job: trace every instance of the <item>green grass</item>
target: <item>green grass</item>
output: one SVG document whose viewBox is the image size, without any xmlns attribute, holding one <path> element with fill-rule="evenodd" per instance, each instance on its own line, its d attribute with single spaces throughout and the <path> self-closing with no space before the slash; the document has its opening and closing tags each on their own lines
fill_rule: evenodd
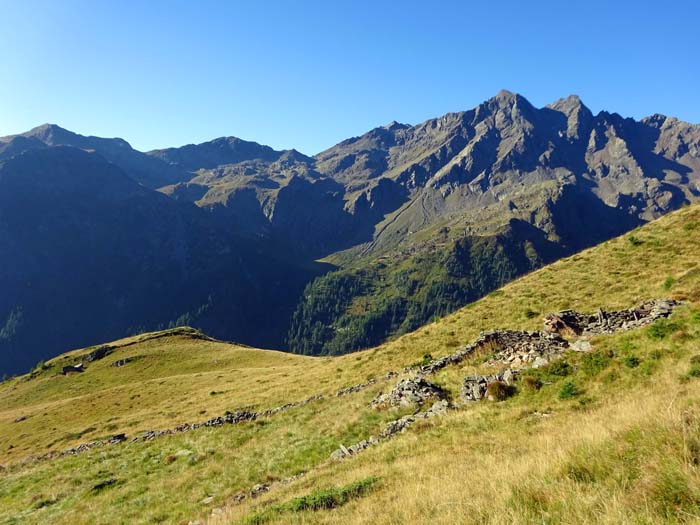
<svg viewBox="0 0 700 525">
<path fill-rule="evenodd" d="M 333 487 L 315 491 L 310 494 L 295 498 L 285 503 L 271 506 L 262 512 L 251 515 L 244 519 L 243 523 L 251 525 L 260 525 L 268 522 L 273 519 L 280 518 L 280 515 L 287 513 L 298 513 L 310 511 L 328 510 L 343 506 L 350 501 L 364 496 L 373 490 L 378 480 L 376 477 L 369 477 L 341 487 Z"/>
<path fill-rule="evenodd" d="M 196 519 L 235 524 L 258 514 L 270 523 L 681 523 L 699 515 L 700 377 L 700 271 L 698 257 L 700 229 L 684 227 L 700 220 L 700 207 L 689 207 L 633 232 L 639 245 L 620 237 L 529 274 L 481 300 L 412 333 L 366 351 L 336 358 L 313 358 L 201 340 L 175 333 L 156 339 L 126 341 L 107 359 L 90 364 L 84 375 L 57 376 L 62 364 L 79 361 L 88 348 L 51 360 L 35 373 L 0 383 L 0 503 L 0 523 L 44 524 L 185 523 Z M 483 402 L 452 410 L 444 417 L 423 421 L 398 436 L 340 463 L 327 458 L 341 443 L 347 446 L 379 432 L 387 422 L 413 410 L 373 410 L 370 401 L 395 383 L 382 381 L 356 394 L 335 398 L 335 391 L 420 361 L 426 353 L 439 358 L 474 340 L 480 331 L 498 328 L 538 330 L 542 319 L 522 312 L 550 312 L 570 307 L 591 313 L 598 307 L 621 309 L 650 298 L 670 296 L 688 303 L 669 319 L 639 330 L 591 339 L 592 353 L 567 352 L 562 360 L 524 375 L 513 396 L 498 403 Z M 185 433 L 148 442 L 129 443 L 46 462 L 19 464 L 21 459 L 32 453 L 63 449 L 78 443 L 125 431 L 130 437 L 144 430 L 203 420 L 246 405 L 263 409 L 306 398 L 320 392 L 325 398 L 257 421 Z M 472 360 L 443 370 L 431 378 L 458 400 L 463 376 L 477 372 L 493 372 L 479 355 Z M 304 477 L 237 505 L 231 500 L 237 493 L 304 472 Z M 382 479 L 357 498 L 338 495 L 358 480 Z M 560 393 L 570 381 L 580 394 L 560 400 Z M 336 501 L 344 504 L 312 511 L 313 501 Z M 109 367 L 111 361 L 128 357 L 140 358 L 121 368 Z M 664 288 L 669 275 L 676 280 L 669 291 Z M 109 479 L 115 483 L 93 489 Z"/>
</svg>

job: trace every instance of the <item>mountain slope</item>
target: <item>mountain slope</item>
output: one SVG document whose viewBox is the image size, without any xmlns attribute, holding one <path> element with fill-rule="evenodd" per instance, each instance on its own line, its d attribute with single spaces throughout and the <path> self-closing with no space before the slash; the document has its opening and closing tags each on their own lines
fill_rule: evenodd
<svg viewBox="0 0 700 525">
<path fill-rule="evenodd" d="M 280 326 L 304 284 L 315 272 L 276 258 L 269 247 L 220 228 L 206 213 L 192 205 L 178 203 L 133 181 L 121 170 L 98 155 L 66 146 L 31 150 L 0 163 L 0 248 L 5 255 L 0 273 L 0 370 L 16 373 L 64 350 L 67 345 L 78 346 L 172 323 L 195 322 L 219 336 L 271 345 L 281 339 Z"/>
<path fill-rule="evenodd" d="M 0 452 L 6 469 L 0 473 L 0 517 L 8 522 L 42 523 L 183 522 L 198 520 L 213 523 L 527 523 L 545 521 L 577 523 L 682 522 L 700 506 L 700 477 L 696 460 L 700 431 L 700 385 L 693 367 L 700 352 L 700 275 L 696 253 L 700 242 L 700 207 L 691 205 L 628 234 L 545 267 L 428 326 L 372 350 L 335 358 L 314 358 L 236 347 L 187 331 L 154 334 L 110 344 L 113 353 L 95 362 L 85 361 L 91 347 L 49 361 L 44 370 L 0 384 Z M 371 400 L 403 376 L 388 378 L 384 374 L 416 363 L 427 351 L 437 359 L 473 341 L 481 330 L 501 328 L 532 330 L 541 327 L 541 315 L 566 308 L 587 312 L 623 309 L 652 298 L 666 295 L 686 302 L 670 319 L 649 327 L 589 338 L 592 351 L 568 353 L 540 372 L 545 384 L 532 391 L 520 380 L 517 395 L 503 402 L 459 403 L 463 377 L 493 371 L 486 354 L 444 369 L 430 379 L 448 391 L 456 407 L 341 462 L 327 460 L 333 450 L 378 434 L 387 422 L 417 409 L 372 409 Z M 20 458 L 124 432 L 130 440 L 148 429 L 163 429 L 240 409 L 263 410 L 320 394 L 325 397 L 258 419 L 92 449 L 77 454 L 22 464 Z M 84 361 L 86 372 L 66 376 L 56 375 L 63 365 Z M 367 383 L 370 377 L 376 381 L 353 393 L 337 395 L 338 388 Z M 570 381 L 576 389 L 569 399 L 560 395 Z M 118 369 L 110 363 L 125 358 L 136 358 Z M 364 489 L 338 490 L 356 481 Z M 256 497 L 243 497 L 258 484 Z M 311 501 L 332 502 L 314 507 Z"/>
<path fill-rule="evenodd" d="M 638 121 L 603 111 L 595 116 L 575 95 L 538 109 L 520 95 L 504 91 L 471 110 L 450 114 L 413 126 L 395 122 L 342 142 L 312 158 L 227 136 L 200 144 L 143 153 L 134 150 L 123 140 L 81 136 L 54 125 L 44 125 L 21 135 L 0 139 L 0 158 L 12 163 L 26 151 L 48 150 L 62 144 L 97 153 L 145 189 L 157 189 L 179 203 L 178 209 L 196 222 L 187 240 L 181 240 L 158 214 L 143 209 L 139 221 L 122 221 L 123 238 L 141 239 L 141 232 L 125 230 L 142 228 L 160 242 L 180 244 L 194 250 L 198 277 L 190 276 L 175 317 L 166 317 L 155 300 L 144 301 L 143 320 L 118 321 L 124 331 L 95 332 L 101 339 L 128 334 L 125 330 L 187 322 L 223 338 L 306 353 L 337 354 L 373 346 L 456 309 L 508 281 L 556 259 L 601 242 L 697 199 L 700 194 L 700 127 L 658 114 Z M 71 213 L 74 225 L 90 225 L 100 210 L 87 204 L 91 196 L 84 194 L 79 207 L 57 189 L 56 199 L 44 199 L 43 208 L 32 215 Z M 131 246 L 120 251 L 145 282 L 174 279 L 176 264 L 162 261 L 181 257 L 153 255 L 148 265 Z M 15 302 L 0 312 L 0 328 L 6 340 L 26 315 Z M 78 324 L 64 324 L 54 337 L 61 350 L 77 343 Z M 3 251 L 3 264 L 8 268 L 25 268 L 22 251 Z M 79 226 L 63 233 L 76 250 L 85 252 Z M 283 309 L 265 312 L 279 303 L 273 287 L 288 282 L 281 290 Z M 10 285 L 17 290 L 27 284 L 14 269 Z M 72 299 L 78 302 L 80 279 L 69 288 Z M 320 272 L 316 259 L 336 267 L 329 273 Z M 47 238 L 46 243 L 61 258 L 61 244 Z M 147 193 L 154 210 L 166 204 Z M 44 227 L 32 220 L 21 228 Z M 105 230 L 99 237 L 104 245 L 110 234 Z M 175 218 L 174 225 L 191 220 Z"/>
<path fill-rule="evenodd" d="M 369 241 L 326 259 L 343 267 L 340 271 L 325 275 L 308 287 L 298 307 L 289 334 L 290 349 L 303 352 L 340 353 L 376 344 L 388 336 L 406 331 L 463 305 L 522 273 L 620 234 L 700 197 L 700 127 L 657 115 L 638 122 L 605 112 L 594 116 L 575 95 L 543 108 L 535 108 L 522 96 L 505 91 L 467 112 L 448 114 L 416 126 L 394 123 L 341 143 L 316 156 L 316 169 L 345 185 L 346 209 L 358 217 L 368 210 L 379 210 L 375 232 Z M 477 256 L 495 278 L 482 281 L 461 245 L 486 247 Z M 352 293 L 322 295 L 334 281 L 355 280 L 358 271 L 364 275 L 362 286 L 355 286 Z M 454 278 L 431 277 L 436 260 L 442 267 L 454 260 L 465 270 Z M 415 285 L 407 291 L 387 291 L 386 282 L 406 280 L 406 272 Z M 512 265 L 527 245 L 529 262 Z M 501 248 L 505 236 L 516 251 Z M 420 307 L 420 315 L 408 313 Z"/>
<path fill-rule="evenodd" d="M 148 154 L 163 160 L 180 169 L 188 170 L 193 175 L 189 181 L 163 187 L 160 191 L 178 200 L 192 202 L 211 211 L 225 224 L 253 235 L 264 236 L 285 244 L 300 256 L 310 258 L 320 257 L 339 249 L 346 248 L 371 235 L 372 224 L 357 225 L 351 214 L 344 209 L 343 186 L 329 177 L 323 175 L 314 169 L 314 160 L 294 150 L 276 151 L 269 147 L 232 137 L 225 137 L 201 144 L 153 151 Z"/>
</svg>

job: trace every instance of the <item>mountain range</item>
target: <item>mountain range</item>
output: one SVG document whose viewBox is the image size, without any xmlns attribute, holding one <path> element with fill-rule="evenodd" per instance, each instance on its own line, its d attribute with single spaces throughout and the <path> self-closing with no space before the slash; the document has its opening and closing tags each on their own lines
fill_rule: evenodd
<svg viewBox="0 0 700 525">
<path fill-rule="evenodd" d="M 64 350 L 151 329 L 190 323 L 219 338 L 310 354 L 339 354 L 370 346 L 457 309 L 518 276 L 551 261 L 614 237 L 700 197 L 700 126 L 657 114 L 637 121 L 604 111 L 594 115 L 575 95 L 538 109 L 520 95 L 503 91 L 469 111 L 448 114 L 414 126 L 394 122 L 343 142 L 310 158 L 295 150 L 281 151 L 233 137 L 180 147 L 140 153 L 123 140 L 86 137 L 49 124 L 0 140 L 0 373 L 16 373 Z"/>
</svg>

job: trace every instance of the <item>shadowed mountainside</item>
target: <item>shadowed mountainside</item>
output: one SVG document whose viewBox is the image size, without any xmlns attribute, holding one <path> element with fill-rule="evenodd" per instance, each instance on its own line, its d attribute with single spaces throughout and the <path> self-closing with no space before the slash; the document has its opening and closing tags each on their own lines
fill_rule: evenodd
<svg viewBox="0 0 700 525">
<path fill-rule="evenodd" d="M 4 255 L 0 277 L 0 370 L 19 371 L 72 345 L 81 345 L 146 329 L 191 322 L 207 328 L 219 337 L 246 340 L 268 347 L 281 339 L 290 310 L 306 282 L 314 275 L 313 270 L 280 258 L 269 246 L 249 238 L 241 238 L 221 226 L 202 210 L 189 204 L 176 202 L 137 183 L 96 153 L 88 153 L 74 148 L 56 147 L 29 151 L 0 163 L 0 244 Z"/>
</svg>

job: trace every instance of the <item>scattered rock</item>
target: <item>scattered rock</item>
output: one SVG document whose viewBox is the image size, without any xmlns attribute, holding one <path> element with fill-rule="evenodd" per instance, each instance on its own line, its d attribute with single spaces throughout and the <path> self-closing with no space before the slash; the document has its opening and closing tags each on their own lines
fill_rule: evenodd
<svg viewBox="0 0 700 525">
<path fill-rule="evenodd" d="M 511 386 L 519 374 L 515 371 L 510 369 L 506 369 L 496 374 L 483 376 L 479 375 L 468 376 L 464 378 L 461 393 L 462 401 L 469 402 L 480 401 L 487 396 L 488 385 L 497 382 L 501 382 Z"/>
<path fill-rule="evenodd" d="M 340 397 L 346 395 L 358 392 L 377 383 L 375 379 L 371 379 L 365 383 L 363 383 L 339 389 L 336 393 L 336 397 Z"/>
<path fill-rule="evenodd" d="M 14 422 L 17 423 L 24 421 L 27 419 L 27 416 L 20 416 L 15 419 Z"/>
<path fill-rule="evenodd" d="M 345 457 L 346 455 L 341 449 L 337 449 L 331 454 L 330 459 L 336 461 L 337 461 Z"/>
<path fill-rule="evenodd" d="M 213 494 L 209 496 L 205 497 L 200 503 L 204 505 L 207 505 L 213 502 L 214 498 Z"/>
<path fill-rule="evenodd" d="M 254 498 L 269 491 L 271 486 L 270 484 L 256 484 L 251 490 L 249 494 L 250 497 Z"/>
<path fill-rule="evenodd" d="M 547 365 L 549 361 L 546 358 L 539 356 L 538 357 L 537 356 L 533 362 L 532 367 L 533 368 L 540 368 Z"/>
<path fill-rule="evenodd" d="M 593 347 L 589 341 L 585 340 L 578 340 L 573 343 L 571 343 L 570 347 L 573 351 L 580 352 L 589 352 L 593 350 Z"/>
<path fill-rule="evenodd" d="M 400 380 L 394 388 L 388 394 L 381 394 L 373 400 L 372 405 L 374 408 L 385 406 L 409 406 L 414 404 L 423 405 L 428 399 L 442 399 L 446 398 L 446 393 L 442 388 L 419 377 Z"/>
<path fill-rule="evenodd" d="M 447 400 L 441 400 L 435 402 L 431 407 L 431 408 L 424 413 L 425 417 L 428 418 L 444 415 L 447 411 L 449 407 L 449 404 Z"/>
<path fill-rule="evenodd" d="M 256 413 L 247 408 L 240 409 L 233 412 L 226 412 L 224 416 L 215 417 L 200 423 L 185 423 L 169 429 L 144 431 L 142 435 L 132 438 L 131 442 L 149 441 L 164 436 L 168 436 L 201 428 L 222 426 L 228 424 L 235 424 L 247 421 L 252 421 L 260 417 L 268 416 L 290 408 L 304 405 L 323 398 L 322 394 L 317 394 L 299 402 L 290 403 L 271 409 Z M 117 434 L 106 440 L 98 440 L 81 444 L 75 447 L 62 451 L 51 451 L 41 455 L 28 457 L 24 462 L 46 460 L 81 453 L 96 447 L 108 445 L 115 445 L 127 441 L 127 436 L 123 434 Z"/>
</svg>

